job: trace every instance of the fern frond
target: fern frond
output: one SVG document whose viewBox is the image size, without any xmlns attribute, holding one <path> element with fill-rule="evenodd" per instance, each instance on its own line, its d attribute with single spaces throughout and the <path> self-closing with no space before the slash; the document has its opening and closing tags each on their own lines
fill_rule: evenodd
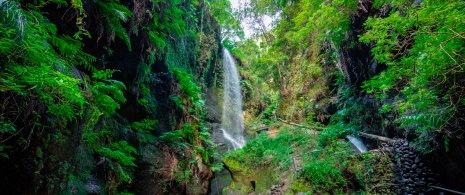
<svg viewBox="0 0 465 195">
<path fill-rule="evenodd" d="M 92 63 L 96 61 L 95 57 L 82 51 L 83 43 L 70 37 L 66 35 L 60 37 L 54 36 L 47 37 L 50 44 L 57 48 L 59 53 L 63 56 L 71 63 L 77 65 L 82 65 L 87 69 L 92 72 L 96 71 L 96 68 L 92 66 Z"/>
<path fill-rule="evenodd" d="M 82 0 L 71 0 L 71 3 L 72 7 L 79 11 L 80 14 L 84 12 L 83 4 Z"/>
<path fill-rule="evenodd" d="M 110 3 L 110 6 L 112 6 L 115 14 L 115 16 L 118 16 L 116 17 L 124 22 L 128 22 L 127 21 L 130 16 L 132 16 L 132 12 L 126 7 L 120 4 L 112 3 Z"/>
<path fill-rule="evenodd" d="M 149 31 L 149 33 L 148 33 L 150 41 L 159 49 L 163 49 L 166 45 L 165 40 L 163 36 L 159 36 L 158 33 L 158 32 Z"/>
<path fill-rule="evenodd" d="M 120 4 L 113 2 L 107 3 L 100 1 L 96 2 L 97 10 L 101 13 L 99 13 L 103 19 L 105 28 L 110 36 L 109 40 L 114 40 L 115 36 L 119 38 L 124 41 L 127 46 L 129 51 L 132 50 L 129 36 L 125 28 L 123 28 L 122 23 L 127 22 L 129 17 L 132 16 L 132 12 L 126 7 Z"/>
<path fill-rule="evenodd" d="M 118 25 L 114 26 L 114 32 L 116 36 L 124 41 L 127 46 L 129 51 L 132 51 L 132 49 L 129 35 L 127 34 L 126 29 L 123 28 L 119 22 Z"/>
<path fill-rule="evenodd" d="M 125 90 L 126 88 L 124 84 L 125 83 L 123 83 L 120 81 L 111 79 L 107 79 L 104 81 L 106 81 L 117 88 L 117 89 L 121 90 Z"/>
<path fill-rule="evenodd" d="M 16 45 L 14 42 L 13 37 L 14 33 L 15 33 L 13 29 L 5 28 L 1 22 L 0 25 L 0 53 L 2 54 L 9 55 L 13 53 L 14 49 L 13 49 Z"/>
<path fill-rule="evenodd" d="M 16 38 L 21 40 L 24 38 L 27 20 L 26 18 L 19 7 L 19 3 L 13 1 L 5 0 L 0 0 L 0 22 L 4 24 L 8 27 L 14 28 L 15 29 L 17 34 Z"/>
<path fill-rule="evenodd" d="M 79 46 L 70 44 L 62 38 L 61 38 L 54 36 L 50 36 L 48 40 L 50 44 L 51 44 L 57 48 L 60 54 L 64 55 L 62 56 L 70 57 L 75 55 L 80 48 Z"/>
<path fill-rule="evenodd" d="M 102 92 L 108 95 L 112 95 L 117 101 L 121 102 L 125 102 L 126 100 L 121 90 L 115 85 L 110 85 L 100 82 L 98 82 L 94 87 L 100 92 Z"/>
</svg>

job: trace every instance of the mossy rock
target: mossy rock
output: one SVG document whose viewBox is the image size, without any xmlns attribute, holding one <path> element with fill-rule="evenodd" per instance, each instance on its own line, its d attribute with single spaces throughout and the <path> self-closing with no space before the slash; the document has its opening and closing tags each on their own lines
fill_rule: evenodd
<svg viewBox="0 0 465 195">
<path fill-rule="evenodd" d="M 274 172 L 265 168 L 261 168 L 249 167 L 243 163 L 232 158 L 224 158 L 223 162 L 228 168 L 232 175 L 233 179 L 232 183 L 227 188 L 223 189 L 223 194 L 246 194 L 255 192 L 256 193 L 266 193 L 269 191 L 275 180 Z"/>
</svg>

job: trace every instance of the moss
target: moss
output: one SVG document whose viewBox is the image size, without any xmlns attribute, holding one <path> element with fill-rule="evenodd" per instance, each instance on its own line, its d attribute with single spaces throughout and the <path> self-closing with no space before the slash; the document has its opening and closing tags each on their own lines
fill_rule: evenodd
<svg viewBox="0 0 465 195">
<path fill-rule="evenodd" d="M 222 159 L 223 163 L 227 166 L 230 171 L 230 172 L 239 173 L 241 175 L 247 175 L 248 171 L 247 167 L 242 164 L 237 160 L 233 158 L 229 158 L 227 157 Z"/>
<path fill-rule="evenodd" d="M 226 158 L 222 160 L 229 168 L 233 176 L 233 180 L 228 188 L 228 194 L 247 194 L 252 192 L 261 193 L 266 193 L 270 189 L 274 182 L 276 177 L 272 168 L 267 168 L 259 167 L 261 168 L 254 167 L 250 167 L 246 164 L 236 160 L 232 158 Z M 252 184 L 252 182 L 255 183 L 255 190 Z"/>
<path fill-rule="evenodd" d="M 302 181 L 298 181 L 291 184 L 291 191 L 292 189 L 291 193 L 294 194 L 300 192 L 307 192 L 311 191 L 311 185 L 308 184 L 310 183 L 306 183 Z"/>
</svg>

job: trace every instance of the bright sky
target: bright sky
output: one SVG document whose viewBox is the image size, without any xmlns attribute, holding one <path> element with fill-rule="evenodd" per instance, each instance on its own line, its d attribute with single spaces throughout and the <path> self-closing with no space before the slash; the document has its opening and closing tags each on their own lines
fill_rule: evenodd
<svg viewBox="0 0 465 195">
<path fill-rule="evenodd" d="M 253 32 L 249 25 L 244 21 L 242 21 L 241 24 L 244 30 L 245 38 L 250 38 Z M 240 4 L 244 2 L 249 0 L 229 0 L 233 9 L 234 10 L 238 10 L 240 6 Z M 268 16 L 265 16 L 264 21 L 265 24 L 268 30 L 271 29 L 272 18 Z"/>
<path fill-rule="evenodd" d="M 240 5 L 239 0 L 230 0 L 230 2 L 232 6 L 233 9 L 238 9 L 239 7 L 239 3 Z"/>
</svg>

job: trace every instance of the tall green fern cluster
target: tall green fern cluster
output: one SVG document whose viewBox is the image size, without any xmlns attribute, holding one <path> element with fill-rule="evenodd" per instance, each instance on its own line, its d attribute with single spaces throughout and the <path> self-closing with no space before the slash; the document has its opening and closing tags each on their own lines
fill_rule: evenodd
<svg viewBox="0 0 465 195">
<path fill-rule="evenodd" d="M 193 81 L 192 75 L 189 74 L 179 68 L 172 69 L 174 77 L 178 80 L 180 92 L 178 95 L 173 95 L 170 97 L 177 105 L 178 109 L 182 110 L 182 114 L 183 116 L 181 121 L 179 130 L 168 132 L 160 137 L 163 141 L 179 149 L 183 147 L 193 147 L 194 153 L 197 157 L 193 158 L 199 163 L 212 163 L 212 157 L 217 154 L 213 147 L 213 143 L 209 137 L 210 135 L 207 130 L 203 121 L 204 113 L 205 112 L 203 107 L 205 102 L 200 96 L 200 88 Z"/>
<path fill-rule="evenodd" d="M 154 9 L 151 10 L 151 15 L 153 18 L 149 24 L 149 28 L 147 29 L 148 37 L 150 41 L 153 45 L 156 52 L 160 55 L 163 51 L 164 47 L 169 43 L 169 39 L 177 38 L 184 35 L 186 31 L 186 23 L 184 20 L 186 14 L 185 9 L 183 5 L 181 0 L 168 1 L 164 1 L 156 0 L 154 3 Z"/>
<path fill-rule="evenodd" d="M 96 59 L 78 49 L 80 45 L 74 45 L 75 42 L 66 43 L 62 38 L 57 37 L 55 25 L 51 23 L 37 11 L 33 10 L 25 11 L 20 8 L 18 3 L 6 1 L 2 4 L 0 31 L 2 36 L 0 40 L 2 46 L 0 47 L 1 63 L 2 70 L 0 76 L 3 81 L 1 85 L 1 89 L 3 93 L 12 92 L 18 95 L 29 97 L 37 97 L 47 106 L 49 114 L 69 121 L 81 115 L 86 101 L 79 88 L 80 80 L 75 78 L 70 67 L 76 60 L 83 64 L 90 63 Z M 55 50 L 54 46 L 62 47 L 62 50 Z M 52 43 L 48 40 L 56 40 Z"/>
<path fill-rule="evenodd" d="M 132 156 L 137 153 L 136 149 L 125 141 L 115 142 L 110 144 L 110 146 L 99 149 L 98 152 L 99 153 L 106 158 L 107 164 L 110 169 L 117 174 L 113 175 L 109 175 L 109 177 L 113 177 L 107 185 L 107 189 L 111 192 L 115 190 L 116 186 L 117 186 L 124 182 L 131 183 L 133 178 L 132 172 L 134 167 L 136 167 L 135 160 L 136 159 Z M 111 182 L 116 182 L 116 185 L 115 185 Z"/>
<path fill-rule="evenodd" d="M 116 182 L 116 186 L 131 182 L 135 149 L 120 139 L 119 135 L 98 127 L 104 117 L 108 119 L 115 114 L 121 103 L 126 101 L 123 92 L 126 88 L 122 82 L 112 79 L 113 70 L 99 70 L 93 66 L 96 61 L 95 57 L 83 51 L 84 45 L 79 38 L 59 33 L 57 27 L 44 16 L 40 9 L 50 3 L 57 3 L 61 6 L 65 6 L 67 2 L 55 1 L 37 1 L 33 3 L 19 3 L 15 1 L 0 1 L 0 93 L 2 97 L 2 112 L 0 116 L 0 156 L 7 158 L 17 150 L 25 150 L 33 144 L 43 144 L 38 148 L 53 152 L 50 156 L 38 155 L 34 157 L 37 167 L 36 175 L 39 181 L 43 183 L 42 174 L 51 174 L 46 171 L 53 172 L 46 184 L 37 185 L 36 189 L 46 188 L 50 193 L 56 190 L 66 190 L 66 183 L 72 181 L 74 176 L 70 174 L 79 168 L 67 165 L 66 174 L 61 172 L 63 168 L 54 164 L 70 165 L 68 159 L 63 160 L 58 156 L 70 151 L 61 151 L 61 147 L 71 140 L 67 138 L 73 128 L 70 123 L 83 120 L 83 140 L 93 153 L 109 159 L 110 173 L 115 178 L 107 183 Z M 117 29 L 110 29 L 116 36 L 126 40 L 129 48 L 129 38 L 125 30 L 122 34 L 120 20 L 126 21 L 130 14 L 127 8 L 114 3 L 104 8 L 113 10 L 108 17 L 110 22 L 118 22 L 119 26 L 112 26 Z M 120 140 L 115 144 L 104 147 L 108 140 Z M 72 7 L 83 6 L 81 1 L 72 1 Z M 41 162 L 51 162 L 49 170 Z M 84 72 L 90 73 L 91 77 L 87 76 Z M 83 163 L 89 159 L 81 159 Z M 84 14 L 83 10 L 79 12 Z"/>
<path fill-rule="evenodd" d="M 202 146 L 207 143 L 212 143 L 208 140 L 209 134 L 203 127 L 203 118 L 204 112 L 203 107 L 205 102 L 200 96 L 200 88 L 192 80 L 192 76 L 181 69 L 177 68 L 173 68 L 173 73 L 175 78 L 179 81 L 180 95 L 173 95 L 169 98 L 174 101 L 178 108 L 182 110 L 183 116 L 183 121 L 181 121 L 182 127 L 177 133 L 183 137 L 187 143 L 196 146 Z M 176 138 L 170 135 L 164 135 L 161 139 L 168 138 Z M 164 139 L 170 142 L 172 142 L 168 139 Z"/>
<path fill-rule="evenodd" d="M 97 81 L 89 86 L 94 97 L 92 101 L 108 114 L 112 114 L 119 106 L 119 102 L 125 101 L 122 91 L 126 88 L 121 82 L 109 79 L 111 75 L 101 75 L 92 65 L 96 59 L 83 51 L 83 43 L 66 35 L 58 35 L 56 26 L 48 21 L 42 14 L 35 10 L 23 11 L 18 3 L 4 1 L 2 13 L 2 23 L 0 27 L 2 35 L 0 51 L 2 56 L 2 71 L 1 75 L 3 79 L 2 88 L 3 92 L 11 91 L 24 96 L 33 96 L 37 94 L 47 107 L 50 114 L 67 120 L 71 120 L 81 115 L 84 105 L 87 101 L 81 92 L 79 87 L 84 81 L 80 73 L 73 69 L 76 66 L 82 66 L 89 71 L 95 73 L 93 78 Z"/>
<path fill-rule="evenodd" d="M 156 142 L 157 113 L 155 93 L 151 91 L 160 81 L 152 70 L 155 62 L 162 61 L 166 63 L 179 84 L 178 92 L 172 99 L 179 105 L 177 110 L 182 116 L 176 124 L 179 130 L 165 134 L 161 139 L 167 143 L 171 140 L 175 140 L 176 150 L 190 149 L 192 155 L 185 159 L 183 172 L 187 180 L 189 175 L 194 173 L 192 164 L 197 163 L 197 170 L 204 169 L 214 155 L 213 146 L 203 120 L 203 101 L 200 96 L 201 88 L 192 82 L 196 79 L 189 72 L 195 72 L 198 62 L 207 63 L 213 55 L 215 38 L 207 32 L 199 33 L 206 20 L 199 21 L 197 8 L 206 6 L 200 1 L 149 1 L 139 2 L 112 0 L 94 1 L 72 0 L 40 0 L 34 1 L 0 0 L 0 94 L 2 102 L 0 117 L 0 156 L 8 159 L 13 150 L 25 150 L 32 146 L 37 148 L 29 150 L 37 170 L 33 173 L 40 185 L 36 187 L 37 192 L 47 191 L 51 193 L 69 190 L 84 182 L 95 172 L 103 173 L 106 186 L 105 193 L 116 193 L 128 189 L 133 180 L 137 154 L 136 145 L 150 145 Z M 132 54 L 141 55 L 141 62 L 137 67 L 137 77 L 129 88 L 131 91 L 127 93 L 125 83 L 114 79 L 113 74 L 118 71 L 104 68 L 108 58 L 112 58 L 111 41 L 122 40 Z M 118 110 L 126 100 L 125 94 L 129 94 L 136 90 L 139 105 L 143 106 L 147 114 L 143 120 L 131 121 L 118 114 Z M 130 29 L 138 28 L 131 38 L 126 28 L 133 16 L 133 10 L 143 19 Z M 131 39 L 140 41 L 141 45 L 138 51 L 132 51 Z M 198 58 L 196 46 L 206 48 L 205 54 Z M 108 41 L 104 46 L 87 44 L 102 41 Z M 139 3 L 144 4 L 143 9 L 138 10 L 134 7 Z M 108 53 L 102 54 L 99 49 L 107 49 Z M 56 13 L 48 14 L 57 5 Z M 207 69 L 203 67 L 197 71 L 204 73 Z M 75 155 L 72 163 L 68 155 Z M 48 161 L 52 166 L 43 165 Z M 78 154 L 69 154 L 77 150 Z M 119 65 L 109 64 L 114 67 Z"/>
<path fill-rule="evenodd" d="M 93 77 L 96 81 L 92 83 L 89 87 L 92 94 L 92 101 L 106 116 L 110 116 L 116 112 L 120 107 L 119 103 L 123 103 L 127 100 L 124 96 L 123 92 L 126 88 L 122 82 L 115 80 L 109 78 L 113 75 L 111 71 L 106 74 L 101 71 L 97 71 L 93 73 Z"/>
</svg>

